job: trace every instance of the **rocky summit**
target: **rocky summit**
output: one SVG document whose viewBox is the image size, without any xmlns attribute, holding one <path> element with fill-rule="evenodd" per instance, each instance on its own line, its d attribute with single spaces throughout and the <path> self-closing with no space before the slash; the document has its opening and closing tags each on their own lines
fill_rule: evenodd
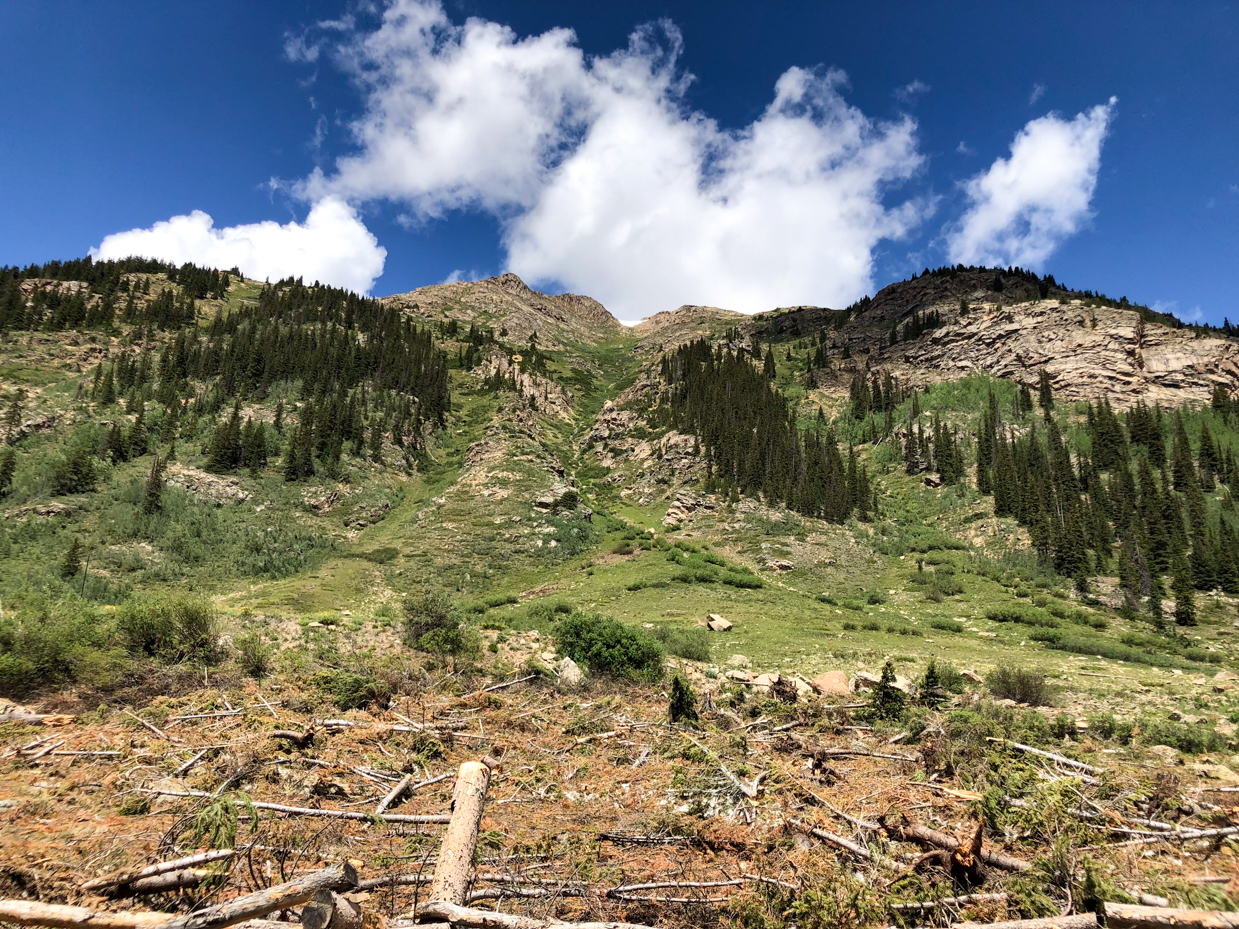
<svg viewBox="0 0 1239 929">
<path fill-rule="evenodd" d="M 1127 926 L 1135 908 L 1229 910 L 1235 906 L 1230 792 L 1239 789 L 1239 516 L 1239 361 L 1236 336 L 1016 268 L 930 268 L 843 308 L 785 307 L 752 316 L 689 305 L 626 327 L 589 296 L 537 293 L 513 273 L 374 299 L 293 279 L 264 284 L 230 272 L 132 259 L 0 269 L 0 848 L 0 922 L 50 918 L 40 907 L 79 903 L 81 924 L 162 926 L 160 912 L 196 909 L 204 925 L 279 909 L 322 927 L 412 924 L 401 912 L 464 926 L 539 927 L 592 919 L 612 925 L 876 926 L 1050 918 L 1075 906 Z M 430 879 L 461 891 L 426 902 Z"/>
</svg>

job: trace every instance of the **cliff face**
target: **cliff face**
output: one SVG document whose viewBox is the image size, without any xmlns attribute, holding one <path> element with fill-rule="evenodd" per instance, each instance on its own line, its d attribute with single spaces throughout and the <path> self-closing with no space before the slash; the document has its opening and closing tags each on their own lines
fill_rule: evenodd
<svg viewBox="0 0 1239 929">
<path fill-rule="evenodd" d="M 1068 400 L 1108 398 L 1116 405 L 1127 406 L 1142 398 L 1146 403 L 1178 404 L 1187 401 L 1208 401 L 1216 384 L 1232 392 L 1239 384 L 1239 346 L 1226 339 L 1199 337 L 1195 331 L 1145 323 L 1135 311 L 1042 303 L 1013 305 L 1000 311 L 990 305 L 922 335 L 918 340 L 888 348 L 879 355 L 912 376 L 933 374 L 949 378 L 980 370 L 1033 385 L 1043 367 L 1049 373 L 1056 395 Z"/>
</svg>

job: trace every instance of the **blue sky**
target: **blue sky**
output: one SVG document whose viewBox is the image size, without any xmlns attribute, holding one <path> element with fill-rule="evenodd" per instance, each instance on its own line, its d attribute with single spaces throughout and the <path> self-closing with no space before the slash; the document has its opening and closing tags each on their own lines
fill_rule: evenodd
<svg viewBox="0 0 1239 929">
<path fill-rule="evenodd" d="M 214 264 L 233 257 L 249 274 L 295 272 L 387 295 L 453 277 L 487 276 L 510 268 L 543 287 L 591 293 L 627 320 L 695 301 L 751 311 L 795 303 L 839 305 L 920 269 L 955 259 L 1027 264 L 1069 283 L 1213 321 L 1239 320 L 1233 281 L 1239 254 L 1239 3 L 566 4 L 400 0 L 392 7 L 343 2 L 221 3 L 0 4 L 0 92 L 6 104 L 0 131 L 0 265 L 131 249 Z"/>
</svg>

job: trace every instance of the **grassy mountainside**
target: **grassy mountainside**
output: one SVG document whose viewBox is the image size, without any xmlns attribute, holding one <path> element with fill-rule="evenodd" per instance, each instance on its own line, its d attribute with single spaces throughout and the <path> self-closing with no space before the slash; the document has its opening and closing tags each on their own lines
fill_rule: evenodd
<svg viewBox="0 0 1239 929">
<path fill-rule="evenodd" d="M 410 712 L 505 675 L 534 676 L 524 688 L 553 688 L 565 655 L 585 664 L 596 693 L 659 708 L 663 654 L 701 695 L 704 732 L 736 740 L 737 714 L 794 713 L 814 738 L 848 721 L 822 712 L 797 678 L 890 670 L 921 688 L 898 713 L 853 719 L 862 738 L 896 738 L 924 756 L 927 776 L 962 777 L 931 759 L 935 731 L 963 740 L 981 731 L 1145 763 L 1157 744 L 1211 776 L 1230 778 L 1239 695 L 1233 684 L 1239 583 L 1233 491 L 1239 488 L 1239 370 L 1231 337 L 1012 269 L 952 269 L 924 274 L 843 310 L 798 307 L 750 317 L 690 306 L 626 330 L 589 297 L 538 295 L 513 275 L 373 300 L 288 280 L 267 286 L 230 274 L 137 261 L 108 266 L 74 263 L 0 273 L 0 606 L 0 696 L 72 712 L 204 702 L 203 679 L 227 693 L 272 675 L 304 715 Z M 1027 794 L 986 767 L 983 740 L 959 789 Z M 741 810 L 689 805 L 693 816 L 752 823 Z M 1010 913 L 1036 914 L 1045 906 L 1013 893 Z M 724 615 L 731 632 L 704 632 L 706 614 Z M 639 802 L 650 817 L 665 799 L 655 789 Z M 656 656 L 636 674 L 632 655 Z"/>
</svg>

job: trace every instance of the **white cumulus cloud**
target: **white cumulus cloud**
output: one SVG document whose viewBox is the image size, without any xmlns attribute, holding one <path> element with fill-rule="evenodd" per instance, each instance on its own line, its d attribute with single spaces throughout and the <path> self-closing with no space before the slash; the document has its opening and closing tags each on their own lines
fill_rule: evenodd
<svg viewBox="0 0 1239 929">
<path fill-rule="evenodd" d="M 211 216 L 199 210 L 156 223 L 151 227 L 110 234 L 90 254 L 98 261 L 140 256 L 178 263 L 192 262 L 201 266 L 227 269 L 236 266 L 249 278 L 276 280 L 295 276 L 366 293 L 382 273 L 387 254 L 347 202 L 337 197 L 323 197 L 313 205 L 303 223 L 292 222 L 282 225 L 272 221 L 216 228 Z"/>
<path fill-rule="evenodd" d="M 963 184 L 970 205 L 963 216 L 947 233 L 948 254 L 952 263 L 1016 265 L 1037 269 L 1063 240 L 1078 231 L 1091 216 L 1090 205 L 1096 185 L 1102 147 L 1118 100 L 1113 97 L 1106 103 L 1092 108 L 1069 121 L 1053 113 L 1029 122 L 1015 137 L 1008 158 L 999 157 L 989 168 Z"/>
<path fill-rule="evenodd" d="M 372 31 L 354 30 L 333 45 L 333 59 L 351 74 L 363 94 L 364 110 L 351 127 L 357 150 L 301 181 L 294 190 L 306 199 L 391 200 L 422 220 L 462 209 L 484 209 L 499 218 L 509 268 L 534 283 L 559 284 L 596 297 L 623 318 L 636 318 L 685 303 L 713 304 L 749 312 L 798 303 L 844 304 L 872 289 L 872 251 L 882 239 L 901 237 L 933 211 L 931 202 L 910 199 L 888 205 L 892 187 L 916 173 L 921 164 L 913 119 L 878 123 L 843 99 L 843 73 L 790 68 L 777 81 L 771 103 L 753 123 L 732 131 L 684 105 L 690 77 L 678 67 L 681 34 L 667 21 L 637 29 L 626 48 L 598 58 L 584 55 L 567 29 L 522 38 L 506 27 L 474 17 L 455 25 L 436 0 L 394 0 Z"/>
</svg>

